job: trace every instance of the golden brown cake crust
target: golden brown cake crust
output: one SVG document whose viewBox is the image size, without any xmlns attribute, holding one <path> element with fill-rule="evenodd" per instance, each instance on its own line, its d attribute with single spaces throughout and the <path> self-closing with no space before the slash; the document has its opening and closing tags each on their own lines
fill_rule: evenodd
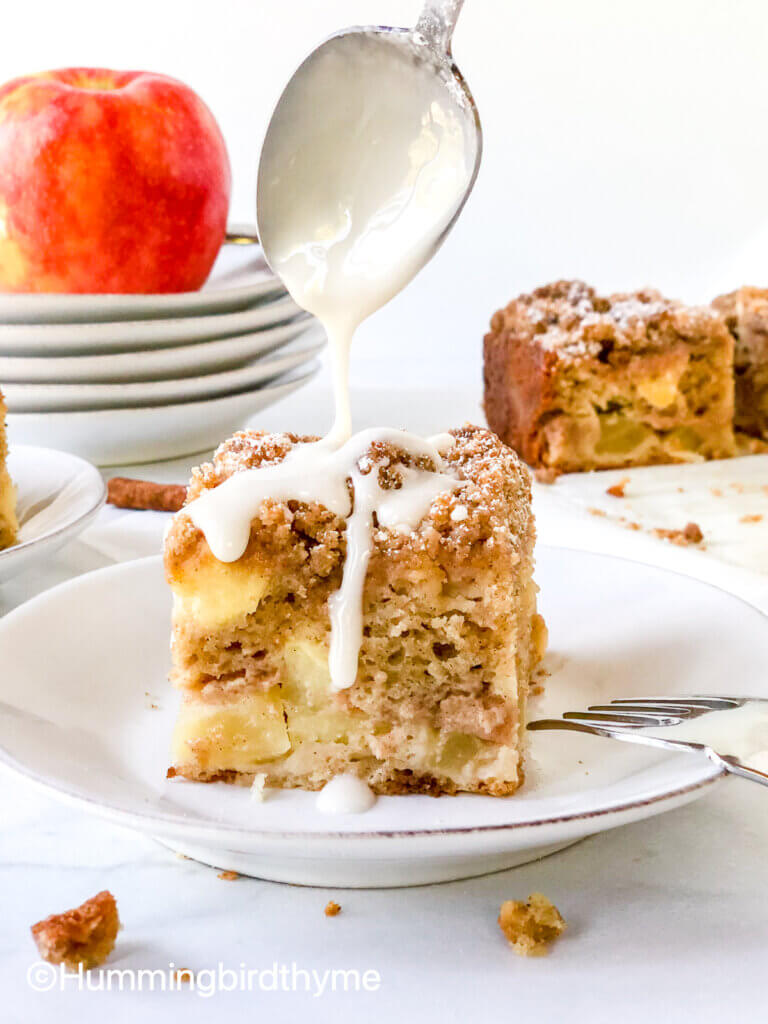
<svg viewBox="0 0 768 1024">
<path fill-rule="evenodd" d="M 732 386 L 725 374 L 733 346 L 721 318 L 709 307 L 691 307 L 666 299 L 653 289 L 603 296 L 581 281 L 559 281 L 522 295 L 494 314 L 484 341 L 484 407 L 489 426 L 532 466 L 568 471 L 688 460 L 688 453 L 665 440 L 676 425 L 685 430 L 701 429 L 701 458 L 733 455 Z M 594 445 L 599 442 L 598 418 L 622 405 L 638 413 L 649 438 L 639 458 L 596 455 Z M 673 395 L 668 409 L 654 394 L 647 400 L 635 393 L 633 381 L 644 375 L 660 380 L 686 372 L 685 385 L 702 389 L 694 362 L 712 358 L 712 372 L 722 371 L 724 394 L 695 395 L 689 406 Z M 591 385 L 595 385 L 594 407 L 586 405 Z M 701 403 L 711 406 L 710 412 L 696 412 Z"/>
</svg>

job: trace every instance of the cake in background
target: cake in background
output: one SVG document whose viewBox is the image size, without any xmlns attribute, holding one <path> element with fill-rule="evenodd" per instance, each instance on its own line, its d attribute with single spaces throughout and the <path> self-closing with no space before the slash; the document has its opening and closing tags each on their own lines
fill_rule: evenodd
<svg viewBox="0 0 768 1024">
<path fill-rule="evenodd" d="M 530 465 L 557 472 L 630 467 L 662 463 L 681 463 L 734 456 L 733 339 L 719 314 L 709 307 L 687 307 L 650 290 L 602 297 L 581 281 L 559 281 L 518 297 L 494 315 L 484 341 L 485 410 L 489 426 Z"/>
<path fill-rule="evenodd" d="M 218 560 L 190 516 L 192 503 L 249 469 L 279 464 L 312 438 L 251 432 L 237 434 L 218 449 L 213 462 L 194 471 L 185 507 L 175 517 L 165 543 L 166 574 L 173 590 L 173 681 L 184 692 L 173 744 L 173 773 L 198 781 L 252 782 L 258 775 L 268 786 L 317 790 L 335 775 L 352 771 L 376 793 L 451 793 L 465 791 L 507 796 L 521 784 L 525 702 L 533 667 L 545 642 L 545 628 L 536 611 L 536 587 L 532 579 L 534 535 L 529 474 L 517 457 L 487 430 L 466 426 L 448 436 L 443 466 L 457 485 L 426 502 L 427 513 L 413 529 L 373 519 L 370 558 L 365 569 L 354 679 L 343 690 L 333 687 L 328 657 L 332 634 L 329 609 L 351 560 L 350 521 L 319 504 L 269 498 L 257 507 L 244 554 L 232 563 Z M 414 474 L 434 472 L 433 464 L 376 440 L 357 462 L 358 473 L 377 475 L 381 495 L 398 496 L 418 489 Z M 227 510 L 219 504 L 216 521 L 227 520 Z M 354 504 L 364 500 L 357 477 Z M 360 600 L 350 599 L 349 607 L 360 612 Z"/>
<path fill-rule="evenodd" d="M 721 296 L 714 300 L 713 306 L 724 318 L 735 340 L 734 364 L 735 378 L 735 428 L 749 435 L 768 442 L 768 289 L 744 286 L 736 291 Z"/>
<path fill-rule="evenodd" d="M 16 542 L 18 527 L 16 513 L 16 493 L 8 471 L 7 464 L 8 446 L 5 425 L 6 406 L 0 390 L 0 551 Z"/>
</svg>

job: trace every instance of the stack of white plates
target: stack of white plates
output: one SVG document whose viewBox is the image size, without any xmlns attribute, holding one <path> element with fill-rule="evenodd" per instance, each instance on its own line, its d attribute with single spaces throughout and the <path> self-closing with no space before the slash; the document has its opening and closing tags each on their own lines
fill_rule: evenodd
<svg viewBox="0 0 768 1024">
<path fill-rule="evenodd" d="M 252 415 L 305 383 L 316 371 L 324 337 L 317 323 L 297 306 L 264 261 L 258 246 L 224 246 L 207 284 L 197 293 L 161 295 L 0 295 L 0 387 L 7 401 L 10 443 L 65 449 L 100 464 L 131 463 L 177 457 L 207 450 L 244 425 Z"/>
</svg>

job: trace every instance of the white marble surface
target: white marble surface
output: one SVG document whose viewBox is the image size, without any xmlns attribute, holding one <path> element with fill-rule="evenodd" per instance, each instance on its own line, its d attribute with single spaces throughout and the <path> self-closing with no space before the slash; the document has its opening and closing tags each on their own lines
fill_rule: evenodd
<svg viewBox="0 0 768 1024">
<path fill-rule="evenodd" d="M 736 1019 L 764 1013 L 763 961 L 768 929 L 768 793 L 747 783 L 728 779 L 701 801 L 676 812 L 596 837 L 538 863 L 476 880 L 406 890 L 348 891 L 309 889 L 247 879 L 219 880 L 216 871 L 177 857 L 155 843 L 68 808 L 6 775 L 0 788 L 0 951 L 1 1021 L 20 1024 L 52 1017 L 64 1021 L 125 1021 L 208 1020 L 227 1012 L 233 1020 L 295 1021 L 305 1011 L 315 1020 L 535 1020 L 646 1022 L 652 1013 L 677 1021 Z M 170 962 L 199 972 L 214 968 L 269 970 L 275 964 L 309 970 L 350 969 L 379 972 L 379 990 L 358 993 L 251 990 L 202 995 L 191 991 L 33 991 L 26 974 L 36 957 L 28 926 L 43 916 L 76 904 L 105 887 L 116 894 L 124 924 L 110 967 L 167 970 Z M 47 564 L 0 589 L 0 614 L 55 582 L 123 557 L 142 554 L 162 529 L 161 515 L 120 513 L 107 508 L 96 526 Z M 537 496 L 541 541 L 614 550 L 666 564 L 688 553 L 586 517 L 565 514 L 542 492 Z M 511 953 L 496 925 L 499 902 L 539 890 L 554 900 L 569 921 L 569 930 L 547 959 L 523 960 Z M 450 405 L 451 421 L 479 417 L 475 399 L 444 395 L 433 405 L 369 393 L 356 401 L 368 422 L 389 420 L 428 430 Z M 264 426 L 320 430 L 319 385 L 264 416 Z M 184 479 L 187 464 L 142 466 L 141 474 L 158 479 Z M 326 919 L 322 910 L 331 897 L 344 908 L 338 918 Z"/>
</svg>

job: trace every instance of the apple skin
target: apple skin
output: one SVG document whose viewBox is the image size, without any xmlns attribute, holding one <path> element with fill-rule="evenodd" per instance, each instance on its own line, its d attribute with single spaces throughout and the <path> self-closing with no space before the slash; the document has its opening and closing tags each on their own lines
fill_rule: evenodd
<svg viewBox="0 0 768 1024">
<path fill-rule="evenodd" d="M 232 176 L 225 144 L 213 114 L 189 87 L 167 76 L 145 72 L 121 72 L 102 69 L 65 69 L 18 78 L 0 87 L 0 292 L 163 293 L 197 290 L 206 280 L 225 236 Z"/>
</svg>

